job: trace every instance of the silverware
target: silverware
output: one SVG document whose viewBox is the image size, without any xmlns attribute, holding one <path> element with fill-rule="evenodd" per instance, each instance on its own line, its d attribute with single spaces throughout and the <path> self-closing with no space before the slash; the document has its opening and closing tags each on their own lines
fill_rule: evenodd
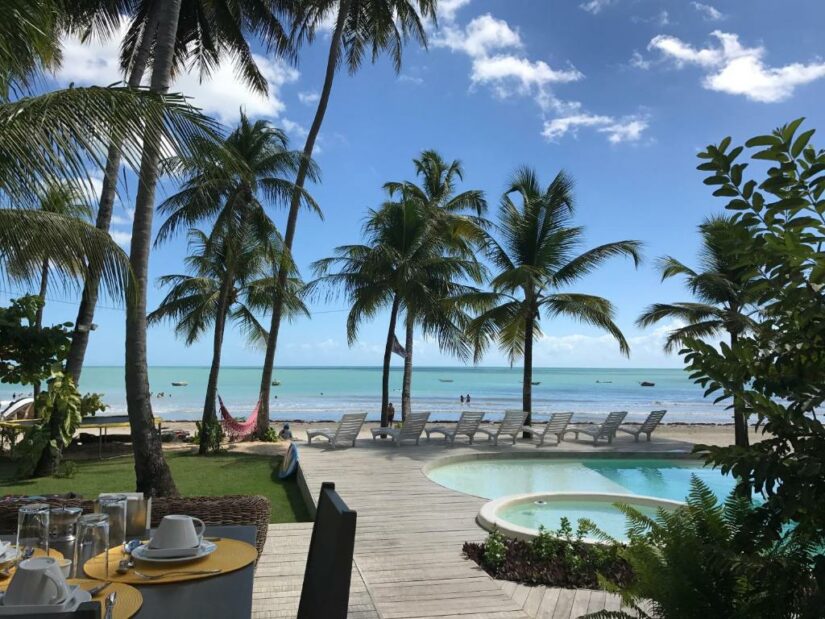
<svg viewBox="0 0 825 619">
<path fill-rule="evenodd" d="M 167 572 L 160 574 L 145 574 L 136 569 L 135 568 L 134 574 L 147 580 L 154 580 L 164 578 L 171 575 L 200 575 L 217 574 L 221 572 L 221 569 L 200 570 L 179 570 Z"/>
<path fill-rule="evenodd" d="M 94 597 L 96 596 L 112 584 L 111 581 L 106 581 L 88 590 L 89 593 Z"/>
<path fill-rule="evenodd" d="M 117 593 L 113 591 L 106 597 L 104 605 L 105 610 L 104 619 L 112 619 L 113 613 L 113 609 L 116 602 Z"/>
</svg>

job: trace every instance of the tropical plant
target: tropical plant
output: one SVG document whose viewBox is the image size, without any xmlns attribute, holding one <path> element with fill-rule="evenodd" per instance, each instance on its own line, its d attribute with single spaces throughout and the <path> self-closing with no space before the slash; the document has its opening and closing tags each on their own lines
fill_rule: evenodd
<svg viewBox="0 0 825 619">
<path fill-rule="evenodd" d="M 261 269 L 273 260 L 282 260 L 283 243 L 266 211 L 266 206 L 287 203 L 296 187 L 286 177 L 293 175 L 303 159 L 301 153 L 288 150 L 288 140 L 284 133 L 262 120 L 251 122 L 242 112 L 239 124 L 217 149 L 205 147 L 203 151 L 192 156 L 175 158 L 165 162 L 166 167 L 183 175 L 186 179 L 179 191 L 165 200 L 158 210 L 168 217 L 158 232 L 156 243 L 166 241 L 179 230 L 208 221 L 217 233 L 218 242 L 210 244 L 223 274 L 214 278 L 220 282 L 217 291 L 212 365 L 207 386 L 202 422 L 206 429 L 217 422 L 216 400 L 225 317 L 229 311 L 232 288 L 237 277 L 261 276 Z M 295 292 L 301 286 L 294 268 L 285 288 L 289 296 L 286 301 L 287 315 L 306 310 Z M 321 214 L 318 206 L 309 194 L 300 189 L 304 197 L 301 203 Z M 317 180 L 317 168 L 311 163 L 309 173 Z M 201 444 L 201 453 L 207 452 L 206 445 Z M 271 296 L 267 302 L 271 308 Z"/>
<path fill-rule="evenodd" d="M 486 223 L 481 217 L 487 207 L 483 192 L 479 190 L 469 190 L 456 194 L 456 182 L 463 179 L 463 168 L 458 159 L 448 163 L 437 151 L 427 150 L 412 162 L 422 185 L 409 181 L 388 183 L 384 186 L 391 198 L 399 194 L 404 201 L 413 200 L 419 202 L 428 211 L 433 234 L 441 237 L 444 250 L 461 257 L 470 258 L 474 256 L 474 242 L 479 238 L 479 229 L 485 227 Z M 428 316 L 423 313 L 428 307 L 417 307 L 418 298 L 409 298 L 405 304 L 405 326 L 404 367 L 402 383 L 402 421 L 411 410 L 411 389 L 414 337 L 414 330 L 417 323 L 431 325 L 438 322 L 443 309 L 440 305 L 434 306 L 435 314 Z M 445 324 L 451 324 L 451 320 L 447 320 Z"/>
<path fill-rule="evenodd" d="M 185 0 L 181 5 L 172 69 L 175 73 L 196 68 L 203 78 L 228 57 L 233 61 L 237 75 L 256 92 L 266 95 L 269 86 L 258 66 L 244 34 L 253 33 L 270 47 L 283 51 L 288 45 L 288 37 L 278 15 L 279 9 L 286 2 L 267 2 L 260 0 L 244 0 L 240 2 L 207 2 L 203 0 Z M 121 64 L 129 88 L 138 88 L 151 62 L 158 21 L 160 3 L 149 0 L 130 3 L 130 22 L 121 47 Z M 67 372 L 79 382 L 98 295 L 98 279 L 93 272 L 86 281 L 76 322 L 78 326 L 66 364 Z M 110 145 L 105 165 L 96 224 L 97 229 L 108 231 L 111 223 L 123 145 L 114 140 Z M 108 2 L 93 2 L 86 12 L 91 12 L 93 27 L 103 20 L 103 27 L 90 29 L 106 32 Z M 80 22 L 91 21 L 87 17 Z"/>
<path fill-rule="evenodd" d="M 434 18 L 437 0 L 306 0 L 296 4 L 296 12 L 290 36 L 293 48 L 298 49 L 304 41 L 312 43 L 319 27 L 330 17 L 335 16 L 335 24 L 331 34 L 323 85 L 319 97 L 316 111 L 303 148 L 304 161 L 297 173 L 295 182 L 296 188 L 303 189 L 309 172 L 309 165 L 328 105 L 336 70 L 345 63 L 350 74 L 356 74 L 368 50 L 374 63 L 384 51 L 391 55 L 396 72 L 400 71 L 404 43 L 411 37 L 426 47 L 426 32 L 421 19 Z M 274 361 L 283 308 L 280 296 L 276 295 L 273 300 L 271 322 L 262 372 L 260 391 L 261 412 L 257 433 L 263 436 L 269 423 L 268 406 Z M 291 201 L 284 236 L 287 257 L 292 250 L 300 205 L 301 195 L 297 191 Z M 286 262 L 278 273 L 279 289 L 285 287 L 291 268 Z"/>
<path fill-rule="evenodd" d="M 646 327 L 666 319 L 679 321 L 685 323 L 668 334 L 665 345 L 665 351 L 671 351 L 689 339 L 706 338 L 727 332 L 731 348 L 736 348 L 739 336 L 755 328 L 753 303 L 755 299 L 754 280 L 755 270 L 743 251 L 747 247 L 749 234 L 729 217 L 719 216 L 706 220 L 700 227 L 703 245 L 700 257 L 701 270 L 694 270 L 672 257 L 660 258 L 659 265 L 663 280 L 679 276 L 683 277 L 689 290 L 699 300 L 695 302 L 658 303 L 647 307 L 637 321 L 638 326 Z M 747 419 L 741 402 L 734 400 L 735 445 L 746 448 L 749 443 Z"/>
<path fill-rule="evenodd" d="M 763 135 L 747 140 L 748 158 L 744 146 L 732 147 L 730 137 L 700 152 L 700 170 L 708 174 L 705 183 L 716 188 L 714 194 L 728 199 L 726 208 L 733 213 L 733 219 L 745 232 L 746 241 L 740 250 L 756 268 L 754 280 L 760 321 L 756 327 L 741 337 L 736 348 L 721 343 L 718 348 L 696 339 L 684 343 L 684 359 L 695 381 L 724 400 L 740 400 L 747 415 L 752 416 L 763 436 L 748 448 L 699 446 L 707 461 L 749 483 L 765 499 L 758 509 L 762 515 L 751 529 L 763 528 L 776 540 L 792 525 L 795 533 L 821 549 L 825 544 L 825 426 L 819 417 L 825 397 L 825 254 L 821 251 L 825 228 L 822 217 L 825 188 L 825 151 L 810 144 L 815 130 L 800 131 L 803 118 Z M 815 571 L 820 592 L 825 591 L 825 555 L 817 554 Z M 744 174 L 750 164 L 769 164 L 766 173 L 749 178 Z"/>
<path fill-rule="evenodd" d="M 461 357 L 471 356 L 471 349 L 463 331 L 468 321 L 463 300 L 477 291 L 462 282 L 481 280 L 482 267 L 475 259 L 458 256 L 445 251 L 442 237 L 434 233 L 430 218 L 430 208 L 416 200 L 388 201 L 380 208 L 369 212 L 364 228 L 367 244 L 339 246 L 335 251 L 336 255 L 313 264 L 317 277 L 308 287 L 327 286 L 332 295 L 344 294 L 351 304 L 347 319 L 347 337 L 350 344 L 356 341 L 361 323 L 389 306 L 390 314 L 383 363 L 381 425 L 388 426 L 387 408 L 389 399 L 389 371 L 397 320 L 400 311 L 406 308 L 410 316 L 416 316 L 424 332 L 434 336 L 443 350 Z"/>
<path fill-rule="evenodd" d="M 607 243 L 576 254 L 582 242 L 583 228 L 571 224 L 574 207 L 572 182 L 563 172 L 559 173 L 546 189 L 542 189 L 535 171 L 522 167 L 515 174 L 500 202 L 499 222 L 483 233 L 483 251 L 498 273 L 490 283 L 492 290 L 475 295 L 475 302 L 487 308 L 470 323 L 469 331 L 476 344 L 476 359 L 480 358 L 491 341 L 496 341 L 512 362 L 524 358 L 522 409 L 528 413 L 526 424 L 531 423 L 533 346 L 535 338 L 541 335 L 540 324 L 542 312 L 547 319 L 563 316 L 598 327 L 613 336 L 623 354 L 629 354 L 629 344 L 613 320 L 614 310 L 612 304 L 602 297 L 561 290 L 582 278 L 612 257 L 628 255 L 638 267 L 641 242 L 630 240 Z"/>
<path fill-rule="evenodd" d="M 646 619 L 703 619 L 708 617 L 743 618 L 812 618 L 821 616 L 820 592 L 812 571 L 815 549 L 789 529 L 779 541 L 766 529 L 753 528 L 754 519 L 762 519 L 749 500 L 732 493 L 723 504 L 701 480 L 693 475 L 686 505 L 671 512 L 660 509 L 653 518 L 630 506 L 618 505 L 627 518 L 628 544 L 618 552 L 631 565 L 633 577 L 629 582 L 606 584 L 622 594 L 623 602 L 634 611 L 603 611 L 585 615 L 591 619 L 627 618 Z M 590 533 L 611 544 L 617 543 L 591 523 L 588 527 Z"/>
</svg>

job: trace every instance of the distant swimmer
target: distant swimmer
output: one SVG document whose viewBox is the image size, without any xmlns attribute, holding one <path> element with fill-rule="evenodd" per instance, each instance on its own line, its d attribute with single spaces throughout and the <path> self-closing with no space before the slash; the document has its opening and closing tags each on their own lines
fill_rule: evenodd
<svg viewBox="0 0 825 619">
<path fill-rule="evenodd" d="M 469 393 L 466 396 L 466 402 L 469 404 L 471 401 L 471 397 Z"/>
<path fill-rule="evenodd" d="M 460 397 L 460 401 L 462 404 L 466 401 L 465 400 L 463 393 Z"/>
</svg>

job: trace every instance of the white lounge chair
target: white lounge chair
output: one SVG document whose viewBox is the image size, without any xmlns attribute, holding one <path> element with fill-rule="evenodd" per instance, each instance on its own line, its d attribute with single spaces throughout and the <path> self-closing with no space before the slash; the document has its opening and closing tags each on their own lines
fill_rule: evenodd
<svg viewBox="0 0 825 619">
<path fill-rule="evenodd" d="M 595 446 L 600 438 L 606 438 L 610 445 L 614 437 L 619 426 L 626 416 L 627 412 L 623 411 L 621 412 L 610 412 L 605 421 L 592 428 L 582 428 L 576 427 L 568 429 L 562 434 L 562 439 L 566 433 L 573 433 L 577 440 L 580 433 L 585 434 L 593 438 Z"/>
<path fill-rule="evenodd" d="M 456 437 L 463 435 L 469 437 L 469 443 L 473 445 L 473 438 L 483 418 L 485 413 L 480 411 L 464 411 L 455 427 L 437 426 L 424 429 L 428 442 L 433 433 L 443 434 L 447 442 L 454 444 Z"/>
<path fill-rule="evenodd" d="M 321 428 L 307 431 L 307 439 L 310 444 L 313 437 L 323 437 L 327 439 L 332 447 L 336 448 L 345 443 L 350 443 L 354 448 L 356 439 L 363 425 L 367 415 L 366 413 L 350 414 L 344 414 L 336 428 Z"/>
<path fill-rule="evenodd" d="M 651 440 L 651 433 L 655 430 L 662 420 L 667 411 L 665 410 L 656 410 L 651 412 L 642 424 L 638 426 L 623 427 L 619 426 L 616 430 L 624 432 L 633 436 L 637 443 L 641 434 L 645 434 L 648 442 Z"/>
<path fill-rule="evenodd" d="M 556 445 L 560 444 L 563 435 L 573 416 L 572 412 L 566 413 L 556 413 L 552 414 L 547 424 L 541 429 L 535 426 L 523 426 L 522 430 L 531 434 L 536 443 L 536 447 L 540 447 L 544 445 L 545 441 L 548 436 L 554 436 L 556 440 Z"/>
<path fill-rule="evenodd" d="M 493 444 L 497 446 L 499 437 L 503 436 L 507 436 L 511 438 L 514 445 L 519 433 L 521 432 L 528 414 L 527 412 L 519 410 L 507 410 L 503 419 L 496 429 L 490 428 L 491 429 L 479 428 L 478 432 L 488 435 L 488 441 L 493 439 Z"/>
<path fill-rule="evenodd" d="M 379 436 L 389 436 L 396 446 L 400 446 L 401 442 L 405 440 L 414 440 L 417 446 L 426 424 L 430 415 L 429 411 L 422 413 L 410 413 L 400 428 L 389 428 L 385 427 L 373 428 L 371 432 L 374 440 Z"/>
</svg>

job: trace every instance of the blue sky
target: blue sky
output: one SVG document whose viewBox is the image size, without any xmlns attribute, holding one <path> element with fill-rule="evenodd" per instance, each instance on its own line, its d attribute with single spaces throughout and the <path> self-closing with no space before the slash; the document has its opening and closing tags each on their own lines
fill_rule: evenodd
<svg viewBox="0 0 825 619">
<path fill-rule="evenodd" d="M 302 213 L 296 238 L 295 256 L 307 279 L 311 261 L 329 255 L 337 244 L 358 242 L 365 210 L 381 202 L 383 182 L 412 178 L 411 158 L 432 147 L 449 159 L 460 158 L 466 171 L 463 189 L 484 189 L 493 212 L 512 170 L 525 163 L 536 168 L 545 183 L 563 168 L 576 179 L 577 222 L 586 227 L 588 245 L 622 239 L 644 240 L 647 262 L 638 270 L 619 259 L 581 282 L 576 290 L 604 295 L 618 306 L 617 321 L 631 341 L 632 358 L 620 358 L 616 345 L 593 329 L 566 321 L 544 322 L 545 338 L 536 344 L 536 366 L 679 367 L 679 359 L 660 352 L 665 328 L 640 331 L 633 323 L 640 310 L 651 302 L 687 298 L 677 282 L 660 283 L 652 259 L 666 253 L 694 263 L 697 247 L 696 227 L 707 215 L 719 212 L 723 205 L 708 192 L 695 168 L 697 150 L 730 134 L 738 142 L 800 116 L 808 116 L 808 127 L 825 127 L 825 48 L 821 36 L 825 7 L 821 0 L 692 2 L 668 0 L 440 0 L 440 29 L 431 29 L 429 52 L 409 44 L 399 76 L 385 58 L 352 76 L 339 72 L 316 154 L 324 181 L 310 189 L 325 213 L 325 221 Z M 270 98 L 260 100 L 234 81 L 231 65 L 221 69 L 208 84 L 193 76 L 183 76 L 174 86 L 211 114 L 232 125 L 240 107 L 287 130 L 296 149 L 301 148 L 321 83 L 328 39 L 320 35 L 294 68 L 262 54 L 260 62 L 271 84 Z M 363 328 L 361 342 L 348 349 L 344 334 L 345 303 L 313 303 L 314 316 L 283 327 L 277 365 L 379 365 L 387 319 L 383 315 Z M 55 78 L 59 83 L 108 84 L 117 80 L 116 41 L 85 46 L 68 39 L 64 65 Z M 87 359 L 92 365 L 121 365 L 123 359 L 124 311 L 100 308 Z M 208 365 L 211 344 L 206 340 L 186 349 L 166 325 L 150 331 L 149 358 L 154 365 Z M 152 276 L 181 271 L 187 243 L 183 235 L 151 255 Z M 259 365 L 262 355 L 233 331 L 225 342 L 224 361 L 226 365 Z M 47 320 L 74 320 L 73 295 L 56 289 L 47 308 Z M 419 341 L 415 361 L 421 365 L 454 364 L 431 342 Z M 112 237 L 128 248 L 130 191 L 117 212 Z M 505 365 L 502 355 L 491 351 L 484 365 Z M 164 292 L 152 288 L 148 304 L 154 308 Z M 285 211 L 276 210 L 273 217 L 283 223 Z M 162 192 L 175 190 L 168 180 Z"/>
</svg>

